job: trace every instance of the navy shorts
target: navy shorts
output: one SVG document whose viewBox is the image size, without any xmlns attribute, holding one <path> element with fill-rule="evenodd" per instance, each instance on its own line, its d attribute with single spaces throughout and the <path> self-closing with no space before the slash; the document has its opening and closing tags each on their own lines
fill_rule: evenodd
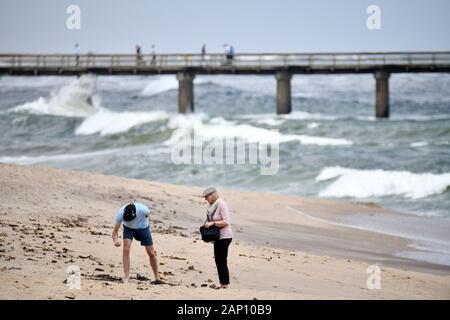
<svg viewBox="0 0 450 320">
<path fill-rule="evenodd" d="M 123 239 L 126 239 L 133 240 L 133 238 L 139 241 L 140 241 L 142 246 L 152 246 L 153 244 L 151 233 L 149 227 L 141 229 L 133 229 L 129 228 L 124 225 L 123 228 Z"/>
</svg>

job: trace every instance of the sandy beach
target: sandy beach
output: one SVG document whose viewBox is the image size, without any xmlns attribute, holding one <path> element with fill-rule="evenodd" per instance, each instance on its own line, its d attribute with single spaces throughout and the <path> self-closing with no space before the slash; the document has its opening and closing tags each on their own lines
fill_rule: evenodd
<svg viewBox="0 0 450 320">
<path fill-rule="evenodd" d="M 397 214 L 370 203 L 359 204 L 321 199 L 228 190 L 218 190 L 231 209 L 234 236 L 229 255 L 231 286 L 225 290 L 213 290 L 210 286 L 218 282 L 211 244 L 201 241 L 197 229 L 204 220 L 206 204 L 199 196 L 201 188 L 122 178 L 85 172 L 69 171 L 44 167 L 0 164 L 0 299 L 263 299 L 450 299 L 450 268 L 400 257 L 394 253 L 408 250 L 409 240 L 402 238 L 351 227 L 339 222 L 339 217 L 350 214 L 389 215 Z M 131 255 L 131 282 L 122 284 L 122 248 L 115 248 L 111 239 L 114 217 L 119 207 L 134 199 L 151 207 L 150 222 L 161 275 L 168 284 L 151 286 L 152 274 L 145 251 L 137 242 L 133 243 Z M 381 290 L 369 290 L 366 284 L 368 276 L 367 267 L 376 263 L 381 269 Z M 67 282 L 69 265 L 81 268 L 81 289 L 68 289 Z"/>
</svg>

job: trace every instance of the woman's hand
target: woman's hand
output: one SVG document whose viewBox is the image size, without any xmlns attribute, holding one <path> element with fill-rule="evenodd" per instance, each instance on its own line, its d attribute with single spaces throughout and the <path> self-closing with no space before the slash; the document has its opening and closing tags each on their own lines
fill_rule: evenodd
<svg viewBox="0 0 450 320">
<path fill-rule="evenodd" d="M 214 222 L 206 222 L 204 226 L 206 227 L 204 228 L 209 228 L 214 225 Z"/>
</svg>

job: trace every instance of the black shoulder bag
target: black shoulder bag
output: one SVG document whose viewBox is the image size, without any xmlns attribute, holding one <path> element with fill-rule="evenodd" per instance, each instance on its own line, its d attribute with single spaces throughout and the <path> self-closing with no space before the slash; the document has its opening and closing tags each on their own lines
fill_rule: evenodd
<svg viewBox="0 0 450 320">
<path fill-rule="evenodd" d="M 217 240 L 219 240 L 220 236 L 220 227 L 214 225 L 207 228 L 203 225 L 199 228 L 202 239 L 202 240 L 206 242 L 211 242 Z M 211 218 L 212 220 L 214 216 L 214 215 L 217 210 L 217 207 Z M 205 221 L 205 224 L 208 220 L 208 217 Z"/>
</svg>

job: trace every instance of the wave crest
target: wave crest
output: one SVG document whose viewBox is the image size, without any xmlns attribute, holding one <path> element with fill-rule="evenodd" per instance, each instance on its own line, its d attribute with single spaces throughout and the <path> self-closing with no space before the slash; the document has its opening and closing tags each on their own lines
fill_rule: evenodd
<svg viewBox="0 0 450 320">
<path fill-rule="evenodd" d="M 191 135 L 201 136 L 204 140 L 223 139 L 237 137 L 245 142 L 267 144 L 282 143 L 296 141 L 306 145 L 331 145 L 335 146 L 352 145 L 352 141 L 345 139 L 341 139 L 291 134 L 285 134 L 281 133 L 277 130 L 271 130 L 246 124 L 238 124 L 233 121 L 228 121 L 222 118 L 213 118 L 207 123 L 203 122 L 208 118 L 205 114 L 192 114 L 188 115 L 179 115 L 172 117 L 168 124 L 169 128 L 174 129 L 172 136 L 165 144 L 173 144 L 181 140 L 183 137 Z"/>
<path fill-rule="evenodd" d="M 389 196 L 401 196 L 414 199 L 423 198 L 431 195 L 445 192 L 450 185 L 450 173 L 439 174 L 425 173 L 419 174 L 406 171 L 388 171 L 380 169 L 374 170 L 362 170 L 338 167 L 326 167 L 316 178 L 316 182 L 326 181 L 332 179 L 337 179 L 320 191 L 319 196 L 328 197 L 344 197 L 363 198 Z"/>
<path fill-rule="evenodd" d="M 28 113 L 42 115 L 50 115 L 66 117 L 78 117 L 83 118 L 94 114 L 100 110 L 100 99 L 95 95 L 97 85 L 95 76 L 83 76 L 79 78 L 51 93 L 49 98 L 45 98 L 41 97 L 34 101 L 17 106 L 9 110 L 9 112 L 15 112 Z"/>
</svg>

